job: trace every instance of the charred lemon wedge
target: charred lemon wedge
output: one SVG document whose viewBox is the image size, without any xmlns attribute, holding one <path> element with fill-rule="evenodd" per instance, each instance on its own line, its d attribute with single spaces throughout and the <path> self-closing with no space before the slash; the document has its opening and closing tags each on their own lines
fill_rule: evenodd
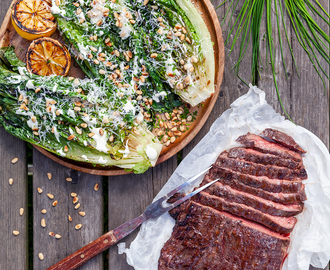
<svg viewBox="0 0 330 270">
<path fill-rule="evenodd" d="M 47 37 L 53 34 L 56 30 L 56 24 L 55 19 L 52 14 L 50 10 L 51 2 L 43 0 L 17 0 L 12 7 L 12 23 L 15 29 L 20 36 L 28 40 L 33 40 L 42 37 Z"/>
<path fill-rule="evenodd" d="M 27 51 L 26 58 L 27 70 L 31 73 L 43 76 L 57 75 L 66 76 L 69 70 L 71 63 L 71 58 L 69 53 L 65 46 L 56 40 L 47 37 L 43 37 L 35 40 L 31 43 Z"/>
</svg>

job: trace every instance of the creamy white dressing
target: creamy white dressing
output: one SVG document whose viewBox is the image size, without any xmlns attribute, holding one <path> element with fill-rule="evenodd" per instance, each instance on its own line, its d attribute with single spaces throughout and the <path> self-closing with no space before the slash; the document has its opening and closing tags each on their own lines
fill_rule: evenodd
<svg viewBox="0 0 330 270">
<path fill-rule="evenodd" d="M 52 90 L 54 92 L 56 92 L 58 86 L 59 85 L 55 83 L 55 84 Z"/>
<path fill-rule="evenodd" d="M 124 106 L 123 109 L 125 112 L 125 113 L 129 113 L 131 110 L 133 113 L 134 116 L 135 114 L 136 109 L 135 106 L 131 103 L 133 102 L 128 100 Z"/>
<path fill-rule="evenodd" d="M 82 44 L 78 43 L 78 49 L 80 53 L 83 57 L 85 59 L 86 59 L 88 54 L 90 51 L 89 49 Z"/>
<path fill-rule="evenodd" d="M 30 118 L 27 122 L 27 124 L 31 129 L 38 128 L 38 121 L 33 122 Z"/>
<path fill-rule="evenodd" d="M 144 117 L 142 113 L 141 114 L 141 110 L 140 112 L 136 117 L 136 121 L 140 123 L 143 121 Z"/>
<path fill-rule="evenodd" d="M 65 10 L 60 9 L 56 4 L 56 1 L 54 0 L 52 0 L 52 5 L 50 9 L 51 13 L 54 14 L 60 14 L 64 16 L 66 14 Z"/>
<path fill-rule="evenodd" d="M 76 116 L 74 110 L 73 110 L 69 108 L 67 111 L 69 116 L 73 118 L 77 117 Z"/>
<path fill-rule="evenodd" d="M 8 82 L 10 83 L 17 84 L 21 82 L 22 78 L 22 76 L 18 75 L 14 76 L 12 76 L 8 77 Z"/>
<path fill-rule="evenodd" d="M 106 164 L 107 162 L 108 161 L 104 160 L 102 156 L 98 159 L 97 163 L 98 162 L 100 164 Z"/>
<path fill-rule="evenodd" d="M 28 80 L 26 84 L 26 87 L 29 89 L 35 89 L 35 87 L 32 80 Z"/>
<path fill-rule="evenodd" d="M 118 150 L 119 153 L 122 153 L 124 158 L 126 158 L 130 152 L 128 145 L 128 139 L 126 142 L 125 149 L 123 150 Z"/>
<path fill-rule="evenodd" d="M 99 132 L 101 128 L 97 128 L 93 127 L 95 128 L 90 128 L 90 131 L 95 134 L 92 138 L 96 143 L 95 149 L 101 152 L 108 153 L 109 149 L 108 150 L 107 144 L 108 138 L 107 133 L 108 132 L 104 131 L 104 135 L 102 137 Z"/>
<path fill-rule="evenodd" d="M 69 128 L 69 132 L 72 136 L 74 132 L 73 131 L 70 126 Z"/>
<path fill-rule="evenodd" d="M 87 122 L 88 126 L 95 126 L 97 122 L 95 117 L 94 119 L 93 117 L 90 121 L 90 117 L 89 115 L 87 116 L 82 117 L 82 119 L 86 124 Z"/>
<path fill-rule="evenodd" d="M 155 148 L 154 148 L 148 144 L 146 147 L 146 153 L 148 157 L 151 161 L 155 161 L 157 159 L 158 155 L 158 154 Z"/>
<path fill-rule="evenodd" d="M 163 97 L 167 96 L 167 93 L 165 91 L 161 91 L 163 92 L 155 93 L 152 97 L 152 99 L 158 103 L 159 101 L 160 103 L 160 98 L 163 99 L 165 98 Z"/>
<path fill-rule="evenodd" d="M 64 149 L 59 149 L 61 150 L 57 150 L 57 153 L 61 156 L 63 157 L 66 156 L 66 155 L 63 150 Z"/>
<path fill-rule="evenodd" d="M 17 109 L 15 112 L 15 114 L 23 115 L 32 117 L 33 115 L 33 113 L 29 111 L 26 111 L 22 109 Z"/>
<path fill-rule="evenodd" d="M 58 131 L 57 130 L 56 126 L 53 126 L 52 130 L 54 134 L 54 135 L 56 138 L 58 142 L 60 142 L 59 137 L 60 135 Z"/>
<path fill-rule="evenodd" d="M 26 68 L 24 67 L 18 67 L 18 71 L 21 76 L 24 76 L 26 71 Z"/>
<path fill-rule="evenodd" d="M 88 159 L 86 155 L 82 155 L 82 159 L 83 157 L 87 162 Z"/>
<path fill-rule="evenodd" d="M 169 57 L 165 62 L 166 73 L 168 74 L 172 74 L 175 75 L 179 73 L 178 70 L 175 69 L 175 63 L 172 57 L 170 55 Z"/>
</svg>

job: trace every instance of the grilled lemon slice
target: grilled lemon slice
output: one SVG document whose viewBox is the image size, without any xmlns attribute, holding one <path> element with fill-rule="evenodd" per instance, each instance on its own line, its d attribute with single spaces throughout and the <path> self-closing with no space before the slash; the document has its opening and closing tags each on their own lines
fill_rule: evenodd
<svg viewBox="0 0 330 270">
<path fill-rule="evenodd" d="M 50 10 L 51 2 L 43 0 L 17 0 L 12 7 L 12 23 L 15 29 L 20 36 L 28 40 L 33 40 L 37 38 L 48 36 L 52 35 L 56 30 L 56 24 L 55 19 L 52 14 Z"/>
<path fill-rule="evenodd" d="M 43 76 L 55 75 L 59 75 L 66 76 L 69 70 L 71 62 L 71 58 L 69 53 L 65 46 L 56 40 L 47 37 L 43 37 L 35 40 L 31 43 L 27 51 L 26 59 L 27 63 L 27 70 L 32 73 Z"/>
</svg>

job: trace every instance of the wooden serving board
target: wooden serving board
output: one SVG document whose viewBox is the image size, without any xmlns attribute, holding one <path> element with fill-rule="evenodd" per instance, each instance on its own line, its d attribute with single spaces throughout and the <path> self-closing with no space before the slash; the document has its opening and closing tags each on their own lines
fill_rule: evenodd
<svg viewBox="0 0 330 270">
<path fill-rule="evenodd" d="M 195 0 L 193 3 L 200 13 L 206 24 L 211 35 L 212 41 L 214 45 L 215 67 L 215 93 L 200 106 L 192 108 L 190 110 L 197 110 L 197 115 L 195 121 L 189 126 L 189 130 L 183 133 L 181 137 L 167 147 L 164 146 L 157 162 L 157 165 L 173 156 L 188 144 L 198 133 L 206 121 L 211 112 L 219 94 L 223 76 L 225 59 L 224 52 L 224 44 L 222 36 L 222 31 L 215 11 L 213 6 L 209 0 Z M 129 174 L 124 170 L 116 167 L 102 166 L 94 166 L 88 163 L 78 162 L 55 155 L 40 147 L 33 146 L 39 151 L 51 159 L 63 165 L 75 170 L 92 174 L 107 176 Z M 11 6 L 7 13 L 0 30 L 0 47 L 12 45 L 15 46 L 15 51 L 20 60 L 25 61 L 25 57 L 27 49 L 31 42 L 19 36 L 16 32 L 11 22 Z M 73 59 L 68 76 L 83 78 L 86 77 Z M 57 30 L 51 37 L 63 43 L 65 43 Z"/>
</svg>

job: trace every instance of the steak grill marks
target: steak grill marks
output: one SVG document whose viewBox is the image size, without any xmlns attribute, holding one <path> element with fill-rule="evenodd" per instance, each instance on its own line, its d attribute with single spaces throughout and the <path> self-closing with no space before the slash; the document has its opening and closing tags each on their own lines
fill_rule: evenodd
<svg viewBox="0 0 330 270">
<path fill-rule="evenodd" d="M 247 269 L 252 270 L 276 270 L 280 269 L 286 255 L 287 249 L 289 245 L 289 238 L 281 235 L 265 228 L 255 223 L 244 220 L 227 213 L 218 211 L 191 201 L 188 205 L 181 210 L 171 236 L 162 249 L 158 267 L 159 270 L 170 270 L 206 269 L 217 270 L 224 269 L 228 270 L 236 269 L 242 270 Z"/>
<path fill-rule="evenodd" d="M 292 170 L 282 167 L 258 164 L 239 159 L 232 159 L 228 158 L 228 153 L 223 152 L 216 161 L 214 165 L 218 167 L 229 168 L 246 174 L 258 176 L 266 176 L 272 179 L 283 179 L 288 180 L 307 179 L 307 174 L 305 169 Z"/>
<path fill-rule="evenodd" d="M 227 179 L 223 177 L 219 177 L 218 170 L 213 168 L 212 168 L 210 173 L 204 178 L 204 183 L 210 182 L 218 178 L 218 181 L 224 185 L 231 187 L 234 190 L 240 191 L 271 201 L 282 204 L 292 204 L 300 202 L 306 200 L 306 195 L 304 191 L 304 185 L 301 185 L 301 189 L 295 193 L 285 193 L 279 192 L 275 193 L 266 191 L 260 188 L 251 187 L 233 178 Z"/>
<path fill-rule="evenodd" d="M 306 153 L 306 151 L 301 148 L 293 139 L 293 138 L 284 133 L 280 131 L 268 128 L 263 131 L 262 134 L 263 135 L 286 147 L 301 154 Z"/>
<path fill-rule="evenodd" d="M 274 193 L 281 193 L 279 192 L 288 193 L 295 193 L 300 191 L 304 186 L 300 180 L 291 181 L 289 180 L 285 180 L 271 179 L 265 176 L 260 177 L 248 175 L 226 168 L 213 167 L 210 172 L 211 178 L 215 179 L 219 177 L 223 180 L 233 181 L 237 181 L 247 186 L 255 188 Z"/>
<path fill-rule="evenodd" d="M 162 249 L 158 269 L 281 269 L 289 244 L 288 234 L 292 231 L 297 221 L 294 216 L 303 211 L 303 202 L 306 198 L 302 181 L 308 177 L 303 165 L 301 154 L 305 152 L 290 136 L 275 130 L 267 129 L 262 134 L 268 136 L 277 142 L 271 142 L 257 135 L 251 134 L 241 136 L 236 140 L 249 148 L 235 148 L 222 152 L 210 171 L 205 177 L 201 185 L 208 183 L 213 179 L 220 178 L 218 182 L 209 187 L 177 208 L 171 211 L 171 215 L 177 220 L 171 237 Z M 180 194 L 170 200 L 177 200 Z"/>
<path fill-rule="evenodd" d="M 302 212 L 303 208 L 303 204 L 301 202 L 293 204 L 286 205 L 269 201 L 259 197 L 233 189 L 231 187 L 223 185 L 222 183 L 217 182 L 209 187 L 205 189 L 205 192 L 222 198 L 229 202 L 233 202 L 243 204 L 252 207 L 270 215 L 287 217 L 296 215 Z"/>
<path fill-rule="evenodd" d="M 300 154 L 273 142 L 270 142 L 257 135 L 248 133 L 249 134 L 241 136 L 236 140 L 246 146 L 257 150 L 263 153 L 267 153 L 279 156 L 280 157 L 287 159 L 291 159 L 295 161 L 299 162 L 303 161 Z"/>
<path fill-rule="evenodd" d="M 208 206 L 219 211 L 224 212 L 228 212 L 239 217 L 245 218 L 245 219 L 257 222 L 274 231 L 283 234 L 289 234 L 293 229 L 297 221 L 295 217 L 289 216 L 291 217 L 274 216 L 255 209 L 255 208 L 247 206 L 243 204 L 228 201 L 221 197 L 211 195 L 205 192 L 201 192 L 192 198 L 192 200 L 203 205 Z"/>
<path fill-rule="evenodd" d="M 255 163 L 258 163 L 266 165 L 271 165 L 288 168 L 289 169 L 301 169 L 304 167 L 303 166 L 302 162 L 298 162 L 288 159 L 282 158 L 278 156 L 271 154 L 265 154 L 252 149 L 246 148 L 233 148 L 228 151 L 228 157 L 231 158 L 236 158 L 248 161 Z"/>
</svg>

